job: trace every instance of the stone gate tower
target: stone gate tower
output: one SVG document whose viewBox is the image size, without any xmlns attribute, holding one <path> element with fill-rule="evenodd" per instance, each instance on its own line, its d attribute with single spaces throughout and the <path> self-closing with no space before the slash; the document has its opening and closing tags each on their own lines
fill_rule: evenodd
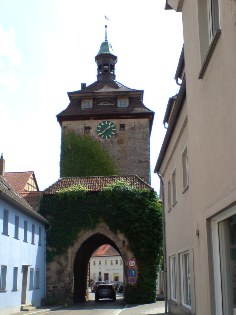
<svg viewBox="0 0 236 315">
<path fill-rule="evenodd" d="M 68 94 L 70 102 L 67 108 L 56 116 L 62 128 L 62 134 L 69 130 L 81 135 L 88 134 L 93 138 L 100 142 L 103 148 L 108 152 L 115 162 L 117 175 L 126 175 L 135 174 L 142 178 L 148 183 L 150 183 L 150 135 L 154 113 L 143 105 L 143 91 L 129 88 L 116 81 L 115 68 L 117 58 L 113 53 L 111 44 L 107 41 L 107 35 L 105 35 L 105 41 L 101 44 L 100 49 L 95 58 L 97 65 L 97 81 L 88 86 L 84 83 L 81 84 L 81 90 L 70 92 Z"/>
</svg>

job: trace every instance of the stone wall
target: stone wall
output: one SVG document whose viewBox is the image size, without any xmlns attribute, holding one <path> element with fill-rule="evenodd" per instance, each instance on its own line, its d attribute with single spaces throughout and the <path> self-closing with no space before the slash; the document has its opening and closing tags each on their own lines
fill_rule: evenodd
<svg viewBox="0 0 236 315">
<path fill-rule="evenodd" d="M 72 130 L 77 133 L 83 135 L 85 131 L 85 127 L 90 127 L 90 134 L 93 138 L 97 139 L 111 156 L 115 162 L 117 171 L 117 175 L 128 175 L 135 174 L 142 178 L 148 183 L 150 183 L 150 150 L 149 127 L 149 118 L 131 119 L 108 119 L 116 125 L 116 134 L 110 139 L 102 139 L 98 137 L 96 130 L 98 125 L 102 120 L 95 120 L 67 121 L 63 121 L 62 126 L 62 132 L 68 130 Z M 120 125 L 125 125 L 125 130 L 121 130 L 123 126 Z"/>
</svg>

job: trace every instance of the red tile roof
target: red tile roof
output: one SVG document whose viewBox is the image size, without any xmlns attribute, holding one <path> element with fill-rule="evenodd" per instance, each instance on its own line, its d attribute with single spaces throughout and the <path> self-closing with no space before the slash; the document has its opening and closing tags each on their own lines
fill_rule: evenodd
<svg viewBox="0 0 236 315">
<path fill-rule="evenodd" d="M 110 245 L 106 244 L 101 246 L 92 254 L 92 257 L 96 257 L 109 256 L 120 256 L 120 254 Z"/>
<path fill-rule="evenodd" d="M 61 178 L 56 182 L 50 186 L 46 189 L 45 189 L 43 193 L 47 195 L 54 194 L 60 190 L 73 186 L 80 185 L 84 186 L 88 191 L 94 192 L 102 190 L 104 187 L 117 181 L 123 180 L 127 182 L 131 185 L 131 187 L 139 189 L 147 189 L 151 190 L 152 189 L 150 185 L 148 184 L 142 179 L 136 175 L 122 176 L 112 175 L 114 176 L 101 176 L 79 177 L 65 177 Z"/>
<path fill-rule="evenodd" d="M 20 196 L 17 192 L 10 184 L 6 179 L 5 176 L 0 176 L 0 197 L 6 200 L 11 203 L 19 209 L 25 213 L 45 223 L 49 222 L 48 221 L 38 213 L 29 205 L 25 199 Z"/>
<path fill-rule="evenodd" d="M 37 182 L 33 171 L 28 171 L 24 172 L 5 172 L 4 175 L 5 178 L 18 193 L 26 191 L 24 189 L 30 177 L 33 176 L 34 179 L 37 187 L 38 188 Z"/>
<path fill-rule="evenodd" d="M 30 192 L 24 192 L 20 193 L 21 197 L 23 197 L 30 205 L 35 211 L 37 211 L 39 210 L 39 206 L 40 200 L 43 194 L 42 192 L 38 191 L 34 191 Z"/>
</svg>

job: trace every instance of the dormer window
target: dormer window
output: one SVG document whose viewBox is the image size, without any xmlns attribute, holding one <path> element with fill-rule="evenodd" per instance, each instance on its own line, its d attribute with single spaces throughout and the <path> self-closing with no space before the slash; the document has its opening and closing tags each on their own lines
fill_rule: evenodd
<svg viewBox="0 0 236 315">
<path fill-rule="evenodd" d="M 81 108 L 84 109 L 91 109 L 93 106 L 93 100 L 91 99 L 85 99 L 87 100 L 82 100 L 81 104 Z"/>
<path fill-rule="evenodd" d="M 129 99 L 127 98 L 118 98 L 117 102 L 117 106 L 121 108 L 128 107 L 129 103 Z"/>
</svg>

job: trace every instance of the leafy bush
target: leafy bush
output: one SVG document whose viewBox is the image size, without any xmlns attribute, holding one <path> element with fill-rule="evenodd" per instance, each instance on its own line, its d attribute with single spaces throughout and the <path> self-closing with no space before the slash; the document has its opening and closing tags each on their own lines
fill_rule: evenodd
<svg viewBox="0 0 236 315">
<path fill-rule="evenodd" d="M 88 135 L 78 135 L 71 131 L 62 134 L 61 150 L 61 154 L 60 173 L 61 177 L 78 176 L 82 176 L 115 175 L 115 165 L 112 159 L 106 151 L 102 147 L 100 143 Z"/>
</svg>

